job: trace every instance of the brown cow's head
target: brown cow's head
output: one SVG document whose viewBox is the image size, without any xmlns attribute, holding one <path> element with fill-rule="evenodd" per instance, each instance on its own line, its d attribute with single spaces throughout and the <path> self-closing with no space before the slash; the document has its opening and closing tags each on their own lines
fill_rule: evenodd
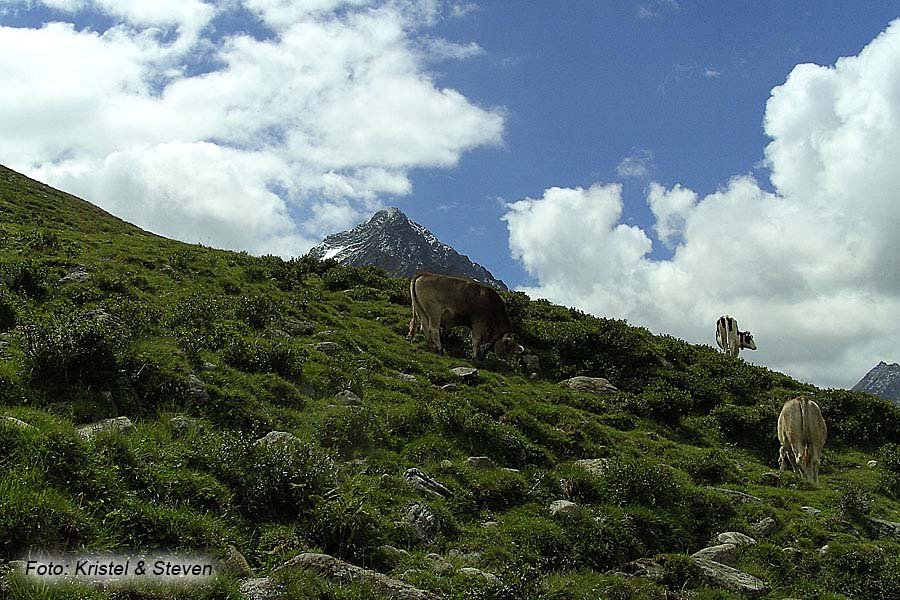
<svg viewBox="0 0 900 600">
<path fill-rule="evenodd" d="M 495 343 L 493 348 L 495 353 L 499 356 L 504 357 L 514 354 L 518 354 L 524 352 L 524 348 L 518 344 L 514 333 L 510 332 L 505 334 Z"/>
</svg>

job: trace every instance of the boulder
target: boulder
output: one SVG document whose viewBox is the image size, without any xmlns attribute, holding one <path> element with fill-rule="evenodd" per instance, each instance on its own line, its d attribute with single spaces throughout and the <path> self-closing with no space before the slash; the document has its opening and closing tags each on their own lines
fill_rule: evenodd
<svg viewBox="0 0 900 600">
<path fill-rule="evenodd" d="M 261 438 L 257 439 L 254 445 L 259 446 L 269 447 L 273 445 L 287 445 L 300 442 L 299 438 L 289 432 L 277 431 L 271 431 Z"/>
<path fill-rule="evenodd" d="M 441 524 L 437 516 L 429 509 L 424 505 L 420 503 L 415 503 L 406 509 L 404 516 L 404 522 L 409 525 L 414 535 L 420 540 L 427 543 L 434 541 L 440 532 Z"/>
<path fill-rule="evenodd" d="M 565 500 L 556 500 L 550 504 L 549 509 L 551 516 L 565 516 L 577 514 L 579 510 L 579 508 L 577 504 L 573 502 Z"/>
<path fill-rule="evenodd" d="M 494 574 L 470 567 L 464 567 L 459 569 L 460 574 L 473 579 L 481 579 L 491 584 L 499 583 L 499 578 Z"/>
<path fill-rule="evenodd" d="M 183 415 L 176 415 L 169 420 L 172 431 L 176 436 L 182 435 L 189 431 L 195 421 Z"/>
<path fill-rule="evenodd" d="M 703 558 L 692 558 L 692 562 L 698 569 L 701 579 L 709 585 L 752 597 L 762 596 L 768 592 L 768 587 L 766 583 L 756 577 L 729 566 Z"/>
<path fill-rule="evenodd" d="M 737 532 L 723 532 L 716 537 L 720 544 L 732 544 L 736 546 L 751 545 L 756 544 L 756 540 L 744 534 Z"/>
<path fill-rule="evenodd" d="M 478 373 L 478 369 L 470 367 L 461 366 L 450 369 L 451 372 L 464 382 L 469 383 L 473 382 L 477 379 Z"/>
<path fill-rule="evenodd" d="M 337 343 L 328 341 L 324 341 L 316 344 L 315 349 L 325 354 L 329 355 L 333 355 L 340 351 L 340 347 Z"/>
<path fill-rule="evenodd" d="M 404 477 L 409 485 L 416 489 L 442 497 L 448 497 L 453 495 L 451 490 L 447 488 L 437 480 L 429 476 L 417 468 L 410 468 L 404 473 Z"/>
<path fill-rule="evenodd" d="M 290 336 L 306 336 L 314 333 L 316 327 L 313 323 L 289 317 L 286 317 L 278 323 L 277 328 L 285 332 Z"/>
<path fill-rule="evenodd" d="M 822 510 L 811 506 L 801 506 L 800 510 L 805 513 L 812 516 L 817 516 L 822 513 Z"/>
<path fill-rule="evenodd" d="M 274 583 L 268 577 L 248 579 L 242 582 L 239 589 L 245 600 L 280 600 L 284 597 L 283 586 Z"/>
<path fill-rule="evenodd" d="M 737 546 L 731 543 L 726 543 L 708 547 L 700 550 L 691 555 L 694 558 L 702 558 L 728 565 L 733 565 L 735 558 Z"/>
<path fill-rule="evenodd" d="M 356 582 L 363 582 L 371 586 L 374 591 L 393 600 L 437 600 L 438 596 L 430 592 L 418 589 L 401 581 L 376 572 L 371 570 L 362 568 L 329 555 L 313 553 L 304 553 L 294 557 L 272 571 L 278 573 L 301 570 L 310 572 L 340 585 L 345 585 Z"/>
<path fill-rule="evenodd" d="M 433 571 L 439 574 L 448 574 L 454 571 L 454 568 L 452 564 L 440 555 L 435 553 L 429 553 L 424 557 L 426 562 L 430 565 Z"/>
<path fill-rule="evenodd" d="M 559 385 L 577 391 L 585 392 L 600 395 L 612 394 L 618 391 L 607 379 L 582 376 L 577 376 L 559 382 Z"/>
<path fill-rule="evenodd" d="M 35 430 L 36 428 L 30 424 L 14 417 L 10 416 L 2 416 L 0 419 L 3 422 L 14 427 L 25 430 Z"/>
<path fill-rule="evenodd" d="M 132 430 L 134 426 L 130 419 L 124 416 L 113 418 L 105 419 L 98 422 L 80 427 L 78 431 L 82 438 L 86 439 L 90 439 L 98 433 L 107 432 L 117 432 L 124 433 Z"/>
<path fill-rule="evenodd" d="M 885 520 L 877 518 L 869 517 L 868 520 L 876 536 L 881 538 L 900 537 L 900 523 Z"/>
<path fill-rule="evenodd" d="M 82 266 L 76 266 L 66 275 L 59 279 L 58 284 L 81 283 L 90 280 L 92 276 L 90 272 L 87 271 L 86 267 Z"/>
<path fill-rule="evenodd" d="M 362 399 L 351 390 L 343 390 L 335 395 L 333 399 L 333 404 L 340 406 L 353 406 L 362 404 Z"/>
<path fill-rule="evenodd" d="M 575 461 L 576 465 L 584 469 L 594 476 L 602 476 L 608 468 L 609 464 L 609 460 L 604 458 L 594 458 L 592 459 L 583 459 Z"/>
<path fill-rule="evenodd" d="M 209 402 L 209 395 L 203 382 L 197 375 L 191 373 L 188 377 L 188 392 L 191 400 L 198 403 L 205 404 Z"/>
<path fill-rule="evenodd" d="M 772 517 L 765 517 L 752 526 L 753 532 L 759 537 L 764 537 L 774 532 L 777 528 L 777 523 Z"/>
<path fill-rule="evenodd" d="M 218 566 L 220 571 L 238 578 L 248 578 L 253 576 L 253 572 L 245 558 L 235 546 L 228 544 L 225 557 L 219 562 Z"/>
<path fill-rule="evenodd" d="M 623 566 L 627 576 L 640 577 L 648 579 L 656 583 L 662 583 L 665 578 L 665 568 L 653 559 L 649 558 L 642 558 L 630 562 Z"/>
<path fill-rule="evenodd" d="M 389 568 L 393 568 L 396 566 L 409 556 L 408 551 L 388 545 L 383 545 L 376 548 L 374 557 L 377 562 Z"/>
</svg>

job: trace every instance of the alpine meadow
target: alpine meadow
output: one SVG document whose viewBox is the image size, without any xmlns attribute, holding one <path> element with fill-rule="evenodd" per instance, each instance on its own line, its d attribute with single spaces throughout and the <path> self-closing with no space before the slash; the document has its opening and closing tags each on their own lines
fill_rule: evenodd
<svg viewBox="0 0 900 600">
<path fill-rule="evenodd" d="M 510 292 L 501 293 L 525 355 L 471 361 L 465 330 L 446 331 L 444 356 L 427 352 L 424 339 L 405 340 L 411 315 L 408 279 L 393 278 L 377 268 L 344 266 L 308 257 L 287 260 L 182 243 L 145 232 L 83 201 L 2 167 L 0 183 L 0 553 L 4 566 L 0 597 L 33 599 L 406 598 L 587 600 L 591 599 L 900 598 L 900 407 L 865 393 L 814 387 L 707 347 Z M 218 560 L 215 579 L 175 585 L 146 581 L 52 583 L 23 575 L 17 562 L 32 552 L 120 554 L 154 551 L 206 555 Z M 778 467 L 777 417 L 784 401 L 803 395 L 819 404 L 829 431 L 817 487 Z"/>
</svg>

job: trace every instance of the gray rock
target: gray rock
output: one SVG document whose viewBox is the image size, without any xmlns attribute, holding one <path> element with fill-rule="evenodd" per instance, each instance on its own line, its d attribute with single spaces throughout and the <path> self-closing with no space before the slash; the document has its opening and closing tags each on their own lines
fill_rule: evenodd
<svg viewBox="0 0 900 600">
<path fill-rule="evenodd" d="M 723 532 L 716 537 L 720 544 L 732 544 L 736 546 L 752 545 L 756 544 L 756 540 L 751 537 L 739 532 Z"/>
<path fill-rule="evenodd" d="M 473 579 L 481 579 L 491 584 L 499 583 L 499 579 L 496 575 L 471 567 L 464 567 L 459 569 L 460 574 Z"/>
<path fill-rule="evenodd" d="M 470 367 L 461 366 L 450 369 L 451 372 L 465 382 L 472 382 L 476 380 L 478 373 L 478 369 Z"/>
<path fill-rule="evenodd" d="M 712 586 L 753 597 L 762 596 L 768 592 L 768 585 L 758 578 L 729 566 L 703 558 L 692 558 L 692 561 L 697 568 L 703 581 Z"/>
<path fill-rule="evenodd" d="M 624 567 L 627 571 L 626 575 L 631 576 L 643 577 L 657 583 L 662 583 L 665 577 L 665 571 L 664 567 L 654 560 L 649 558 L 643 558 L 627 563 Z"/>
<path fill-rule="evenodd" d="M 731 543 L 725 543 L 705 548 L 691 555 L 693 558 L 702 558 L 728 565 L 733 565 L 735 558 L 737 546 Z"/>
<path fill-rule="evenodd" d="M 172 417 L 169 422 L 174 434 L 179 436 L 185 434 L 193 425 L 194 421 L 182 415 L 177 415 Z"/>
<path fill-rule="evenodd" d="M 286 317 L 279 322 L 278 327 L 290 336 L 304 336 L 314 334 L 316 326 L 313 323 L 296 319 L 290 317 Z"/>
<path fill-rule="evenodd" d="M 404 473 L 404 477 L 409 485 L 416 489 L 442 497 L 448 497 L 453 495 L 451 490 L 447 488 L 437 480 L 429 476 L 417 468 L 410 468 Z"/>
<path fill-rule="evenodd" d="M 239 550 L 235 546 L 228 544 L 225 557 L 220 561 L 218 566 L 220 571 L 238 578 L 246 578 L 253 577 L 253 572 L 247 561 Z"/>
<path fill-rule="evenodd" d="M 408 551 L 388 545 L 383 545 L 376 548 L 375 556 L 376 561 L 389 568 L 392 568 L 396 566 L 409 556 Z"/>
<path fill-rule="evenodd" d="M 30 424 L 11 416 L 2 416 L 0 419 L 7 424 L 24 430 L 35 430 L 36 428 Z"/>
<path fill-rule="evenodd" d="M 491 528 L 499 526 L 499 523 L 496 521 L 491 520 L 483 522 L 482 525 L 483 528 Z"/>
<path fill-rule="evenodd" d="M 134 426 L 130 419 L 124 416 L 114 418 L 105 419 L 98 422 L 81 427 L 77 430 L 83 439 L 90 439 L 96 435 L 103 432 L 116 432 L 125 433 L 132 430 Z"/>
<path fill-rule="evenodd" d="M 577 514 L 579 510 L 579 508 L 577 504 L 573 502 L 565 500 L 557 500 L 550 503 L 549 510 L 551 516 L 565 516 Z"/>
<path fill-rule="evenodd" d="M 70 270 L 68 274 L 59 279 L 58 284 L 81 283 L 90 280 L 92 277 L 91 273 L 87 271 L 86 267 L 78 266 Z"/>
<path fill-rule="evenodd" d="M 323 341 L 325 342 L 320 342 L 315 345 L 315 349 L 325 354 L 329 355 L 333 355 L 340 351 L 340 347 L 337 343 L 328 341 Z"/>
<path fill-rule="evenodd" d="M 593 459 L 583 459 L 575 461 L 576 465 L 584 469 L 594 476 L 601 476 L 605 473 L 609 466 L 609 460 L 604 458 L 595 458 Z"/>
<path fill-rule="evenodd" d="M 273 445 L 287 445 L 300 442 L 299 438 L 289 432 L 277 431 L 271 431 L 261 438 L 257 439 L 254 445 L 269 447 Z"/>
<path fill-rule="evenodd" d="M 531 354 L 526 354 L 522 356 L 522 362 L 528 372 L 540 371 L 540 361 L 538 356 Z"/>
<path fill-rule="evenodd" d="M 872 527 L 876 536 L 881 538 L 900 537 L 900 523 L 893 522 L 873 517 L 869 517 L 868 520 Z"/>
<path fill-rule="evenodd" d="M 194 374 L 192 372 L 188 377 L 188 391 L 191 400 L 198 403 L 205 404 L 209 403 L 209 395 L 202 380 Z"/>
<path fill-rule="evenodd" d="M 404 522 L 408 524 L 417 538 L 427 543 L 434 541 L 439 533 L 441 526 L 440 520 L 432 511 L 422 504 L 418 503 L 414 503 L 404 512 Z"/>
<path fill-rule="evenodd" d="M 558 385 L 577 391 L 591 393 L 597 395 L 605 395 L 614 393 L 618 391 L 607 379 L 582 376 L 577 376 L 561 381 Z"/>
<path fill-rule="evenodd" d="M 347 406 L 353 406 L 362 404 L 360 397 L 350 390 L 345 390 L 336 394 L 333 399 L 334 405 Z"/>
<path fill-rule="evenodd" d="M 803 512 L 812 516 L 817 516 L 822 513 L 822 510 L 814 507 L 808 506 L 801 506 L 800 510 Z"/>
<path fill-rule="evenodd" d="M 415 376 L 411 374 L 402 373 L 398 373 L 396 378 L 402 381 L 408 382 L 415 383 L 417 380 Z"/>
<path fill-rule="evenodd" d="M 867 462 L 867 467 L 872 468 L 876 468 L 878 464 L 879 463 L 875 460 L 871 460 Z"/>
<path fill-rule="evenodd" d="M 301 570 L 310 572 L 340 585 L 345 585 L 356 582 L 364 582 L 371 586 L 376 592 L 394 600 L 437 600 L 438 596 L 430 592 L 418 589 L 401 581 L 373 571 L 359 567 L 325 554 L 304 553 L 295 557 L 273 570 L 273 573 Z"/>
<path fill-rule="evenodd" d="M 802 554 L 802 552 L 800 549 L 790 546 L 782 548 L 782 552 L 791 556 L 798 556 Z"/>
<path fill-rule="evenodd" d="M 456 384 L 449 383 L 441 386 L 440 387 L 441 390 L 447 392 L 451 392 L 455 391 L 459 388 Z"/>
<path fill-rule="evenodd" d="M 772 517 L 765 517 L 752 526 L 753 532 L 760 537 L 764 537 L 774 532 L 777 528 L 777 523 Z"/>
<path fill-rule="evenodd" d="M 246 600 L 279 600 L 284 598 L 284 593 L 283 586 L 274 583 L 267 577 L 244 580 L 240 585 L 240 592 Z"/>
<path fill-rule="evenodd" d="M 492 469 L 496 467 L 496 466 L 492 459 L 488 457 L 484 456 L 471 456 L 466 459 L 465 463 L 469 466 L 475 469 Z"/>
<path fill-rule="evenodd" d="M 453 565 L 440 555 L 435 553 L 429 553 L 424 557 L 431 567 L 433 571 L 439 574 L 447 574 L 454 571 Z"/>
</svg>

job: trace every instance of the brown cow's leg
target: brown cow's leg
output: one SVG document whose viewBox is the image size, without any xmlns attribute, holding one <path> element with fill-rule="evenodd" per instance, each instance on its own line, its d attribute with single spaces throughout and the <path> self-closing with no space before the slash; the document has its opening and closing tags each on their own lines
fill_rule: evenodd
<svg viewBox="0 0 900 600">
<path fill-rule="evenodd" d="M 779 456 L 780 470 L 785 471 L 789 470 L 797 472 L 797 467 L 792 455 L 791 451 L 786 448 L 787 447 L 782 446 L 779 451 Z"/>
</svg>

